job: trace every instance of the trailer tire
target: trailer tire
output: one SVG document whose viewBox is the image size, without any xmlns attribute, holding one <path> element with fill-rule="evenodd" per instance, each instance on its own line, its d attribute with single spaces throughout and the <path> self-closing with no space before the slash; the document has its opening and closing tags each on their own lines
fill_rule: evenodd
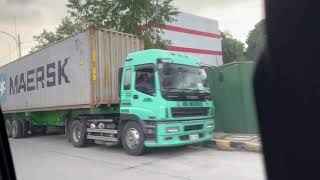
<svg viewBox="0 0 320 180">
<path fill-rule="evenodd" d="M 133 121 L 130 121 L 126 123 L 122 131 L 121 139 L 122 145 L 126 152 L 130 155 L 137 156 L 141 155 L 145 152 L 146 148 L 144 145 L 145 135 L 144 135 L 142 127 L 138 123 Z"/>
<path fill-rule="evenodd" d="M 24 120 L 21 121 L 23 131 L 22 129 L 22 137 L 27 137 L 28 135 L 29 129 L 30 131 L 30 126 L 28 121 Z"/>
<path fill-rule="evenodd" d="M 7 135 L 8 138 L 12 137 L 11 136 L 11 122 L 8 120 L 6 120 L 5 123 Z"/>
<path fill-rule="evenodd" d="M 73 145 L 73 146 L 78 148 L 83 147 L 87 145 L 87 140 L 85 131 L 85 127 L 83 123 L 82 123 L 78 120 L 74 120 L 71 124 L 70 132 L 69 134 L 71 141 Z"/>
<path fill-rule="evenodd" d="M 20 120 L 13 120 L 11 124 L 11 134 L 12 138 L 17 139 L 22 137 L 22 133 L 23 129 L 22 124 Z"/>
</svg>

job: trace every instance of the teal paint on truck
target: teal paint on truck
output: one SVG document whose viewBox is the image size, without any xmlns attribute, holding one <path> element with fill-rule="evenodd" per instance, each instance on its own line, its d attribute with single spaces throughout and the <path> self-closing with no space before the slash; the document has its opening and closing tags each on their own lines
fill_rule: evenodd
<svg viewBox="0 0 320 180">
<path fill-rule="evenodd" d="M 179 145 L 191 144 L 196 142 L 209 140 L 212 139 L 212 133 L 213 127 L 208 129 L 207 124 L 213 124 L 214 113 L 214 106 L 212 100 L 192 101 L 186 99 L 176 100 L 168 100 L 163 97 L 160 71 L 157 66 L 162 58 L 166 63 L 183 65 L 183 66 L 195 68 L 200 68 L 199 60 L 197 58 L 183 54 L 169 51 L 152 49 L 129 54 L 125 64 L 124 71 L 127 72 L 131 71 L 131 87 L 123 91 L 121 98 L 121 102 L 126 102 L 130 101 L 131 106 L 120 106 L 121 112 L 135 115 L 145 121 L 155 121 L 156 127 L 156 141 L 151 142 L 146 140 L 145 145 L 148 147 L 161 147 Z M 155 69 L 154 73 L 155 81 L 155 90 L 152 94 L 148 94 L 140 92 L 135 89 L 135 81 L 136 73 L 135 69 L 142 65 L 147 65 Z M 172 114 L 174 108 L 186 109 L 186 111 L 196 109 L 208 109 L 208 114 L 191 116 L 186 114 L 189 112 L 183 112 L 187 115 L 182 115 L 177 117 Z M 171 127 L 178 127 L 179 131 L 175 133 L 169 133 L 165 130 Z M 194 127 L 201 127 L 196 130 L 186 130 L 186 127 Z M 189 92 L 182 91 L 177 94 L 188 95 Z M 126 94 L 128 93 L 132 96 L 136 95 L 140 98 L 134 99 Z M 193 135 L 199 135 L 193 140 L 189 139 Z M 194 120 L 200 120 L 196 123 L 193 123 Z M 124 84 L 122 84 L 122 89 L 124 89 Z"/>
</svg>

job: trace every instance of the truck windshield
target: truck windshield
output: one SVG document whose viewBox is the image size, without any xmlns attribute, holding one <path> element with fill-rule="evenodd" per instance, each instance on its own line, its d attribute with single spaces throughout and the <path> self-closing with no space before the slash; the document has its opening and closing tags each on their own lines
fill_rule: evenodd
<svg viewBox="0 0 320 180">
<path fill-rule="evenodd" d="M 171 91 L 192 91 L 202 93 L 210 93 L 207 81 L 206 74 L 205 70 L 204 70 L 199 67 L 190 66 L 186 65 L 170 63 L 160 63 L 159 62 L 158 67 L 160 78 L 161 88 L 162 90 Z"/>
</svg>

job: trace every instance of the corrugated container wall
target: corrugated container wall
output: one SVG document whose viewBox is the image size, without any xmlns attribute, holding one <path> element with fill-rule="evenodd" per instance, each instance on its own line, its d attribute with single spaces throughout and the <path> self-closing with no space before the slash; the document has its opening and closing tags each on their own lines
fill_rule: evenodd
<svg viewBox="0 0 320 180">
<path fill-rule="evenodd" d="M 97 81 L 96 96 L 95 102 L 98 104 L 115 104 L 119 103 L 118 90 L 119 70 L 124 64 L 126 58 L 128 54 L 134 52 L 138 51 L 143 50 L 144 47 L 142 39 L 139 39 L 135 36 L 128 34 L 111 31 L 101 31 L 96 31 L 96 43 L 97 73 Z"/>
<path fill-rule="evenodd" d="M 216 112 L 216 131 L 231 133 L 258 133 L 257 119 L 256 115 L 253 92 L 252 85 L 252 81 L 254 66 L 254 62 L 238 62 L 236 63 L 226 64 L 222 66 L 210 69 L 208 73 L 208 77 L 210 86 L 212 91 L 215 98 Z"/>
<path fill-rule="evenodd" d="M 143 40 L 133 35 L 107 30 L 90 28 L 89 29 L 52 44 L 48 47 L 21 58 L 4 66 L 0 67 L 0 102 L 2 110 L 6 113 L 15 112 L 41 111 L 80 108 L 89 108 L 101 104 L 116 104 L 119 102 L 118 95 L 118 72 L 128 54 L 143 49 Z"/>
</svg>

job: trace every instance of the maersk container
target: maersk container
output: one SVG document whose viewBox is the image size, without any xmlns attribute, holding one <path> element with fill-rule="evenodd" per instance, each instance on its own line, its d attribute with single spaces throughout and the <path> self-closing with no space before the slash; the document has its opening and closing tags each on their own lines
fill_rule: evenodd
<svg viewBox="0 0 320 180">
<path fill-rule="evenodd" d="M 0 67 L 0 101 L 2 110 L 6 113 L 15 112 L 20 112 L 43 111 L 93 107 L 100 104 L 116 104 L 119 102 L 118 95 L 118 74 L 119 68 L 123 66 L 126 56 L 130 53 L 143 49 L 143 40 L 133 35 L 109 30 L 90 28 L 51 45 L 48 47 L 21 58 L 4 66 Z"/>
</svg>

